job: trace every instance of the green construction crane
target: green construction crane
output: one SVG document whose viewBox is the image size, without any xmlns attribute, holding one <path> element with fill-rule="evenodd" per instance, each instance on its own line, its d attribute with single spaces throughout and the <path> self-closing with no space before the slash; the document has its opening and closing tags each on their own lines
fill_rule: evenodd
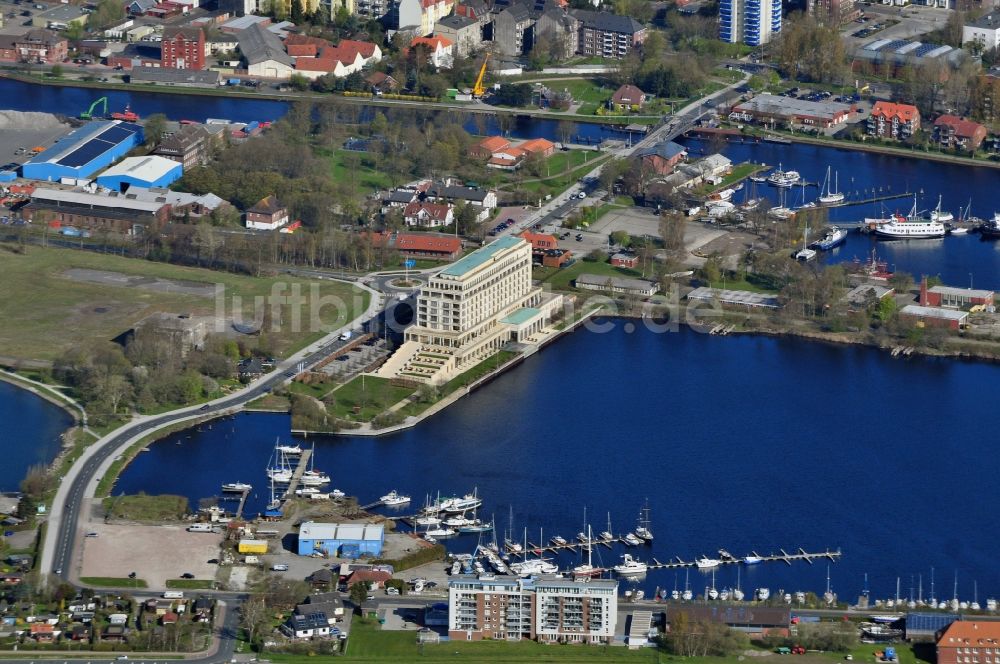
<svg viewBox="0 0 1000 664">
<path fill-rule="evenodd" d="M 93 118 L 94 110 L 100 105 L 104 106 L 102 116 L 106 116 L 108 112 L 107 107 L 108 102 L 107 97 L 101 97 L 94 102 L 87 111 L 82 112 L 80 115 L 80 119 L 89 120 Z"/>
</svg>

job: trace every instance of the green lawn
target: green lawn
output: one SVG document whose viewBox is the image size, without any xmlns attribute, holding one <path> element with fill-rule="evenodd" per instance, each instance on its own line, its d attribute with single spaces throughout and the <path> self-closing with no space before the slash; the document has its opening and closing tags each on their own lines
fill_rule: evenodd
<svg viewBox="0 0 1000 664">
<path fill-rule="evenodd" d="M 172 291 L 166 285 L 157 288 L 117 283 L 96 283 L 71 278 L 65 273 L 72 268 L 101 270 L 121 275 L 177 280 L 193 286 L 221 287 L 224 297 L 217 305 L 229 315 L 237 306 L 247 320 L 253 320 L 254 297 L 271 295 L 272 288 L 285 288 L 278 295 L 287 294 L 296 286 L 304 297 L 300 330 L 293 329 L 289 306 L 283 304 L 272 320 L 289 320 L 269 335 L 280 355 L 288 354 L 322 336 L 322 331 L 311 331 L 310 289 L 315 285 L 321 297 L 335 297 L 346 304 L 348 317 L 352 318 L 365 309 L 369 295 L 347 284 L 329 281 L 315 282 L 286 275 L 260 278 L 79 250 L 29 247 L 24 255 L 0 247 L 0 272 L 4 275 L 5 295 L 0 304 L 0 346 L 4 355 L 28 359 L 55 359 L 68 349 L 111 339 L 132 328 L 138 321 L 155 312 L 187 313 L 193 315 L 216 315 L 217 309 L 216 296 L 207 289 L 201 294 Z M 324 306 L 319 319 L 332 330 L 346 321 L 334 306 Z"/>
<path fill-rule="evenodd" d="M 328 395 L 335 401 L 328 409 L 330 413 L 341 419 L 356 421 L 369 421 L 393 405 L 414 393 L 414 388 L 391 385 L 389 379 L 366 375 L 357 377 Z M 359 407 L 359 412 L 355 413 L 355 407 Z"/>
<path fill-rule="evenodd" d="M 536 192 L 543 189 L 557 193 L 560 193 L 592 170 L 603 161 L 609 157 L 608 153 L 599 153 L 595 151 L 583 150 L 569 151 L 569 154 L 577 153 L 583 156 L 569 158 L 574 160 L 570 163 L 580 163 L 581 165 L 569 172 L 557 177 L 553 177 L 549 179 L 526 182 L 521 186 L 525 191 Z M 554 164 L 551 169 L 552 174 L 559 171 Z"/>
<path fill-rule="evenodd" d="M 602 276 L 629 278 L 639 278 L 643 275 L 635 270 L 616 267 L 607 262 L 592 262 L 580 259 L 572 265 L 564 269 L 550 268 L 536 268 L 533 274 L 534 278 L 551 285 L 552 288 L 559 290 L 567 290 L 572 288 L 572 282 L 578 275 L 586 273 Z"/>
<path fill-rule="evenodd" d="M 210 590 L 214 588 L 215 584 L 214 580 L 196 579 L 168 579 L 166 582 L 166 587 L 172 589 L 178 589 L 182 590 L 187 589 L 193 590 L 206 589 Z"/>
<path fill-rule="evenodd" d="M 392 184 L 390 177 L 384 172 L 384 168 L 377 168 L 374 158 L 368 154 L 340 149 L 331 152 L 325 151 L 317 151 L 320 155 L 329 157 L 331 164 L 331 171 L 334 178 L 337 182 L 345 181 L 352 182 L 361 192 L 370 193 L 379 190 L 391 190 Z"/>
<path fill-rule="evenodd" d="M 148 583 L 142 579 L 119 578 L 112 577 L 80 577 L 80 583 L 87 586 L 102 587 L 141 588 L 148 588 Z"/>
<path fill-rule="evenodd" d="M 187 514 L 189 505 L 186 497 L 174 495 L 155 495 L 139 494 L 135 495 L 112 496 L 104 499 L 103 505 L 110 517 L 135 521 L 152 521 L 179 520 Z"/>
<path fill-rule="evenodd" d="M 591 661 L 612 664 L 623 662 L 640 662 L 653 663 L 667 660 L 666 656 L 661 657 L 657 651 L 649 649 L 632 651 L 622 647 L 571 645 L 545 645 L 530 641 L 513 642 L 499 641 L 483 641 L 475 642 L 457 641 L 421 646 L 416 643 L 416 634 L 411 631 L 381 631 L 376 622 L 369 619 L 357 619 L 353 621 L 344 657 L 309 657 L 310 661 L 341 662 L 424 662 L 431 664 L 438 662 L 572 662 Z M 269 654 L 268 659 L 279 664 L 292 664 L 303 660 L 301 656 Z"/>
<path fill-rule="evenodd" d="M 758 171 L 765 170 L 765 167 L 748 162 L 734 166 L 731 173 L 723 178 L 722 182 L 717 185 L 710 185 L 698 187 L 692 190 L 696 195 L 704 195 L 725 189 L 738 182 L 748 177 Z"/>
</svg>

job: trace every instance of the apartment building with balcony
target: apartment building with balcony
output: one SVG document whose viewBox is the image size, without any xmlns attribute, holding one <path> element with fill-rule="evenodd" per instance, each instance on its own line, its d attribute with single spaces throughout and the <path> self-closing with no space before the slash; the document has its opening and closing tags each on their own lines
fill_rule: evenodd
<svg viewBox="0 0 1000 664">
<path fill-rule="evenodd" d="M 617 581 L 609 579 L 574 580 L 552 575 L 541 575 L 525 579 L 505 577 L 463 575 L 455 577 L 449 581 L 449 637 L 454 640 L 504 639 L 509 640 L 531 639 L 549 643 L 574 643 L 605 644 L 613 641 L 617 622 Z"/>
<path fill-rule="evenodd" d="M 874 105 L 870 116 L 867 121 L 867 131 L 869 135 L 881 138 L 888 138 L 896 140 L 905 140 L 911 137 L 920 127 L 920 115 L 918 109 L 912 105 L 878 101 Z"/>
<path fill-rule="evenodd" d="M 743 43 L 753 46 L 758 46 L 769 43 L 782 29 L 782 5 L 780 0 L 721 0 L 719 10 L 719 30 L 720 40 L 731 43 Z"/>
<path fill-rule="evenodd" d="M 632 17 L 616 15 L 606 12 L 583 10 L 574 10 L 570 13 L 579 23 L 579 32 L 577 42 L 577 52 L 582 55 L 621 59 L 625 57 L 635 49 L 639 48 L 648 34 L 648 29 Z"/>
</svg>

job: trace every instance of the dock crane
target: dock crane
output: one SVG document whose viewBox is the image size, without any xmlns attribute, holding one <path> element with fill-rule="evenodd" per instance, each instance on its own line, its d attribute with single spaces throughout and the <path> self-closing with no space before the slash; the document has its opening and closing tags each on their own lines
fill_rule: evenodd
<svg viewBox="0 0 1000 664">
<path fill-rule="evenodd" d="M 472 91 L 473 98 L 480 98 L 485 94 L 486 90 L 483 83 L 490 54 L 487 52 Z"/>
<path fill-rule="evenodd" d="M 100 104 L 103 108 L 102 116 L 106 116 L 108 112 L 108 101 L 107 97 L 101 97 L 92 104 L 87 111 L 81 112 L 80 119 L 88 120 L 93 119 L 95 110 Z"/>
</svg>

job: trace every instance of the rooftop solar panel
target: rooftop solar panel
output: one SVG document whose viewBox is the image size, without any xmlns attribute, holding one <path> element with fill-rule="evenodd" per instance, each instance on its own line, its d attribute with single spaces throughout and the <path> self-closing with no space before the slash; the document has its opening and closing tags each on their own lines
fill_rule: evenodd
<svg viewBox="0 0 1000 664">
<path fill-rule="evenodd" d="M 135 132 L 123 126 L 114 126 L 101 133 L 97 138 L 113 143 L 118 143 L 132 136 Z"/>
<path fill-rule="evenodd" d="M 934 50 L 939 48 L 940 45 L 934 44 L 922 44 L 914 53 L 917 57 L 921 57 Z"/>
<path fill-rule="evenodd" d="M 86 164 L 108 150 L 111 144 L 98 140 L 91 140 L 81 146 L 58 161 L 60 165 L 73 168 L 77 168 Z"/>
<path fill-rule="evenodd" d="M 878 50 L 890 51 L 894 51 L 899 48 L 909 43 L 908 41 L 904 40 L 893 40 Z"/>
</svg>

